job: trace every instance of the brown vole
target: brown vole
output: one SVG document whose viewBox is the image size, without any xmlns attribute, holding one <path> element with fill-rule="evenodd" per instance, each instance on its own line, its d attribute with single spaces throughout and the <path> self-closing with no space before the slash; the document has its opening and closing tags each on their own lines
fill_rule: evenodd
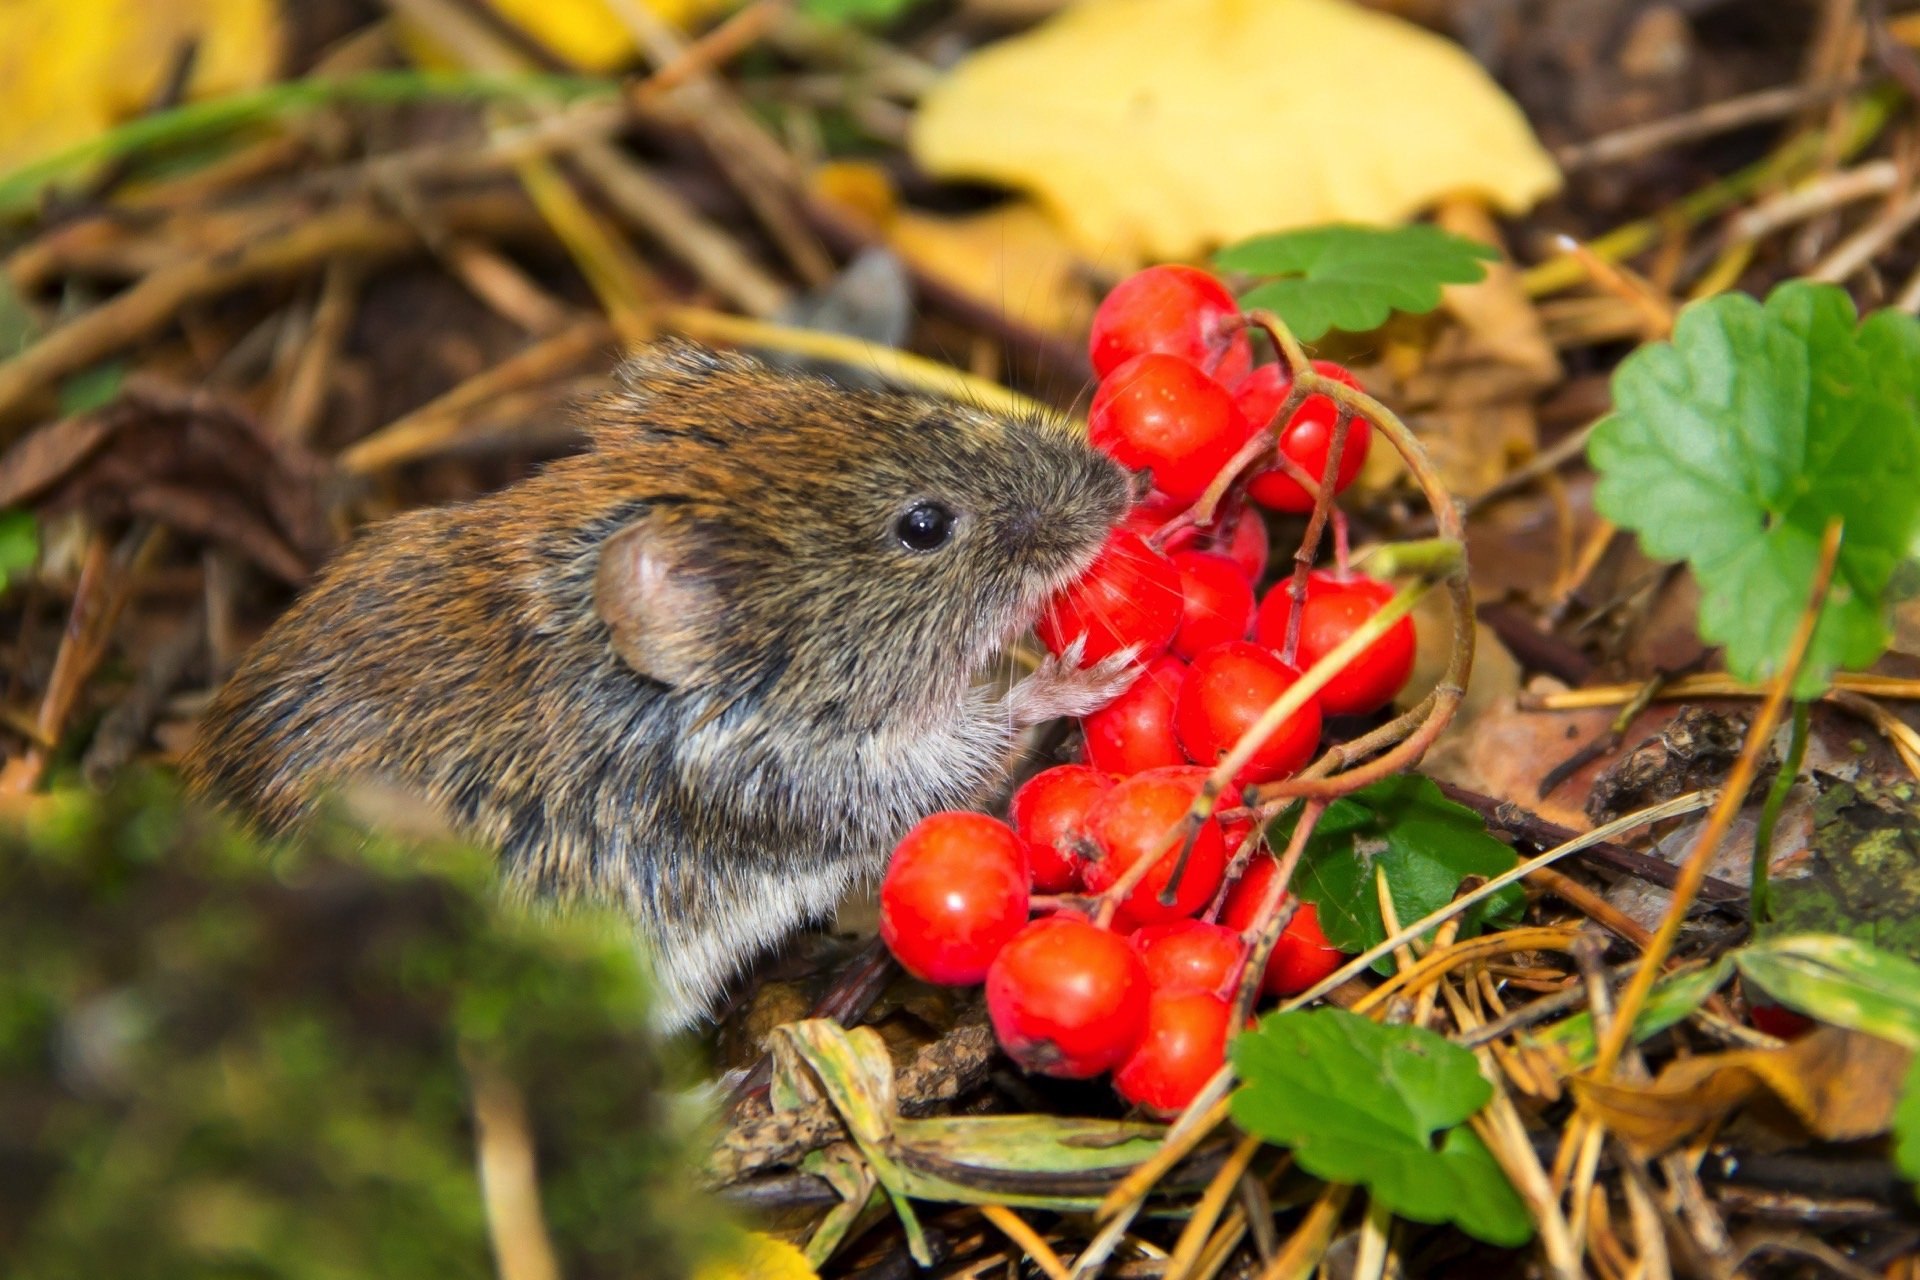
<svg viewBox="0 0 1920 1280">
<path fill-rule="evenodd" d="M 602 895 L 624 906 L 652 947 L 668 1024 L 690 1023 L 755 953 L 827 911 L 925 813 L 975 802 L 1003 771 L 1016 727 L 1091 710 L 1128 681 L 1124 663 L 1049 662 L 999 698 L 975 682 L 1004 646 L 1032 623 L 1050 594 L 1086 568 L 1130 501 L 1129 475 L 1061 424 L 1004 417 L 919 397 L 852 390 L 685 344 L 668 342 L 633 359 L 587 421 L 591 447 L 507 490 L 459 505 L 411 512 L 373 528 L 343 553 L 256 646 L 212 705 L 185 764 L 189 781 L 280 828 L 301 817 L 328 786 L 360 778 L 419 793 L 469 835 L 497 848 L 514 880 L 544 895 Z"/>
</svg>

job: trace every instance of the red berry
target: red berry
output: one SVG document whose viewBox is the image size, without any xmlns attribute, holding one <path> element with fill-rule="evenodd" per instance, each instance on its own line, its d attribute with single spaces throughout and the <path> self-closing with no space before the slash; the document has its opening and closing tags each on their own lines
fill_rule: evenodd
<svg viewBox="0 0 1920 1280">
<path fill-rule="evenodd" d="M 1322 394 L 1308 397 L 1279 433 L 1279 448 L 1316 482 L 1324 474 L 1338 410 L 1332 399 Z M 1280 365 L 1264 365 L 1234 387 L 1235 401 L 1253 430 L 1266 429 L 1292 386 Z M 1314 503 L 1304 488 L 1278 467 L 1257 472 L 1249 482 L 1248 493 L 1255 501 L 1276 511 L 1299 513 L 1310 512 Z M 1334 488 L 1337 493 L 1348 487 L 1359 474 L 1370 448 L 1372 428 L 1367 419 L 1356 417 L 1351 424 L 1342 451 Z M 1315 371 L 1359 390 L 1359 382 L 1347 369 L 1329 361 L 1313 361 Z"/>
<path fill-rule="evenodd" d="M 1390 584 L 1362 576 L 1313 571 L 1308 576 L 1296 652 L 1296 665 L 1304 671 L 1337 646 L 1394 596 Z M 1416 635 L 1411 617 L 1403 617 L 1338 672 L 1317 695 L 1324 713 L 1334 715 L 1367 715 L 1389 703 L 1409 681 L 1415 657 Z M 1261 604 L 1255 626 L 1256 640 L 1277 652 L 1283 647 L 1291 602 L 1289 582 L 1276 586 Z"/>
<path fill-rule="evenodd" d="M 1081 719 L 1087 758 L 1092 766 L 1108 774 L 1129 775 L 1149 769 L 1189 763 L 1173 735 L 1173 712 L 1178 692 L 1186 677 L 1187 665 L 1179 659 L 1168 655 L 1155 659 L 1127 689 L 1105 706 Z"/>
<path fill-rule="evenodd" d="M 1033 776 L 1012 795 L 1008 817 L 1016 833 L 1028 844 L 1032 890 L 1042 893 L 1062 893 L 1079 887 L 1084 856 L 1074 843 L 1083 836 L 1087 809 L 1113 785 L 1110 775 L 1098 768 L 1071 764 L 1049 768 Z"/>
<path fill-rule="evenodd" d="M 1216 645 L 1246 638 L 1255 608 L 1253 588 L 1232 557 L 1203 551 L 1178 551 L 1168 556 L 1180 574 L 1183 596 L 1183 618 L 1172 642 L 1172 652 L 1186 659 Z"/>
<path fill-rule="evenodd" d="M 1052 597 L 1035 630 L 1050 651 L 1060 655 L 1080 636 L 1086 639 L 1082 662 L 1089 664 L 1134 645 L 1140 646 L 1139 660 L 1145 662 L 1165 650 L 1180 622 L 1182 605 L 1178 572 L 1166 557 L 1151 549 L 1137 534 L 1123 528 L 1115 531 L 1086 574 Z"/>
<path fill-rule="evenodd" d="M 1151 471 L 1155 486 L 1177 502 L 1190 503 L 1199 497 L 1252 433 L 1226 388 L 1190 363 L 1171 355 L 1152 353 L 1134 358 L 1108 375 L 1097 388 L 1088 413 L 1088 439 L 1129 469 Z"/>
<path fill-rule="evenodd" d="M 1238 972 L 1244 949 L 1238 931 L 1197 920 L 1179 920 L 1141 927 L 1130 936 L 1129 942 L 1141 955 L 1150 983 L 1156 990 L 1200 990 L 1223 994 Z"/>
<path fill-rule="evenodd" d="M 1188 266 L 1164 265 L 1145 269 L 1120 282 L 1104 299 L 1093 317 L 1089 343 L 1090 360 L 1097 375 L 1103 378 L 1130 359 L 1152 351 L 1182 358 L 1227 383 L 1243 378 L 1251 365 L 1251 346 L 1245 331 L 1237 324 L 1238 306 L 1223 284 L 1205 272 Z"/>
<path fill-rule="evenodd" d="M 1265 571 L 1269 552 L 1269 534 L 1265 521 L 1257 510 L 1249 508 L 1242 510 L 1224 535 L 1215 535 L 1215 547 L 1234 560 L 1250 583 L 1258 583 Z"/>
<path fill-rule="evenodd" d="M 1094 805 L 1088 816 L 1089 832 L 1101 855 L 1087 866 L 1083 879 L 1086 889 L 1099 894 L 1114 884 L 1137 862 L 1160 850 L 1186 813 L 1207 774 L 1202 768 L 1182 767 L 1149 770 L 1122 781 Z M 1129 920 L 1140 926 L 1194 915 L 1209 902 L 1225 875 L 1225 846 L 1217 823 L 1211 817 L 1200 825 L 1180 878 L 1172 905 L 1163 904 L 1159 897 L 1180 861 L 1183 842 L 1176 839 L 1121 904 Z"/>
<path fill-rule="evenodd" d="M 1300 902 L 1276 943 L 1263 976 L 1263 990 L 1270 995 L 1292 995 L 1309 989 L 1340 967 L 1348 956 L 1330 945 L 1319 925 L 1315 904 Z M 1272 858 L 1257 858 L 1229 890 L 1220 915 L 1220 924 L 1241 934 L 1255 926 L 1255 918 L 1279 866 Z"/>
<path fill-rule="evenodd" d="M 1075 916 L 1063 914 L 1032 921 L 1002 948 L 986 976 L 988 1014 L 1000 1044 L 1023 1069 L 1066 1078 L 1088 1078 L 1123 1062 L 1139 1042 L 1145 1026 L 1149 987 L 1141 961 L 1122 939 Z"/>
<path fill-rule="evenodd" d="M 1775 1004 L 1752 1003 L 1749 1007 L 1749 1018 L 1755 1029 L 1779 1039 L 1792 1040 L 1804 1035 L 1816 1025 L 1814 1020 L 1786 1007 Z"/>
<path fill-rule="evenodd" d="M 1169 554 L 1186 550 L 1213 551 L 1233 559 L 1249 582 L 1257 583 L 1265 571 L 1269 546 L 1269 536 L 1265 523 L 1257 511 L 1244 509 L 1228 523 L 1201 528 L 1188 525 L 1170 535 L 1162 549 Z M 1181 514 L 1190 505 L 1153 491 L 1132 509 L 1124 521 L 1125 526 L 1147 540 Z"/>
<path fill-rule="evenodd" d="M 961 984 L 979 983 L 1000 948 L 1026 924 L 1029 908 L 1027 850 L 1018 836 L 1003 823 L 977 813 L 947 812 L 931 815 L 911 829 L 895 849 L 881 886 L 879 931 L 890 950 L 908 972 L 931 982 Z"/>
<path fill-rule="evenodd" d="M 1123 1098 L 1163 1116 L 1183 1110 L 1224 1062 L 1232 1009 L 1228 1000 L 1212 992 L 1191 990 L 1156 990 L 1148 1003 L 1145 1032 L 1136 1051 L 1115 1072 L 1114 1085 Z"/>
<path fill-rule="evenodd" d="M 1207 766 L 1220 760 L 1258 719 L 1299 679 L 1299 673 L 1264 647 L 1240 640 L 1219 645 L 1197 656 L 1176 701 L 1174 721 L 1176 736 L 1187 755 Z M 1312 698 L 1270 734 L 1233 780 L 1243 786 L 1289 776 L 1309 761 L 1321 735 L 1321 711 Z"/>
</svg>

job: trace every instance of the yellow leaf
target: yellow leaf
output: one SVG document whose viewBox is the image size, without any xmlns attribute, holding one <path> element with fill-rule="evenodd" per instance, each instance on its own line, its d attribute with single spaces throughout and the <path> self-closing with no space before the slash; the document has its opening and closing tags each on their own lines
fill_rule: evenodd
<svg viewBox="0 0 1920 1280">
<path fill-rule="evenodd" d="M 0 173 L 85 140 L 151 107 L 182 49 L 193 43 L 196 53 L 186 97 L 198 99 L 259 87 L 271 80 L 280 56 L 280 36 L 274 0 L 0 0 Z"/>
<path fill-rule="evenodd" d="M 1460 47 L 1408 23 L 1340 0 L 1082 0 L 1028 34 L 990 46 L 965 61 L 924 99 L 911 134 L 911 149 L 921 166 L 937 176 L 995 181 L 1034 193 L 1089 255 L 1181 260 L 1252 234 L 1335 221 L 1396 223 L 1446 195 L 1473 193 L 1508 211 L 1521 211 L 1559 187 L 1559 175 L 1518 109 Z"/>
<path fill-rule="evenodd" d="M 903 208 L 885 170 L 867 162 L 843 161 L 820 166 L 809 177 L 812 195 L 832 205 L 841 215 L 882 235 L 893 249 L 922 272 L 970 299 L 1029 328 L 1079 338 L 1090 321 L 1095 300 L 1080 256 L 1052 216 L 1028 202 L 1012 201 L 978 214 L 940 217 Z"/>
<path fill-rule="evenodd" d="M 1079 337 L 1090 323 L 1095 301 L 1078 256 L 1056 222 L 1035 205 L 1016 201 L 976 215 L 945 218 L 905 211 L 892 223 L 889 239 L 898 251 L 928 274 L 999 313 L 1031 329 Z"/>
<path fill-rule="evenodd" d="M 695 1280 L 818 1280 L 817 1273 L 798 1248 L 778 1238 L 762 1233 L 753 1233 L 745 1237 L 740 1247 L 723 1258 L 708 1263 L 695 1273 Z"/>
<path fill-rule="evenodd" d="M 608 72 L 632 63 L 638 51 L 631 27 L 620 15 L 620 6 L 641 4 L 666 21 L 682 27 L 729 7 L 730 0 L 485 0 L 492 9 L 567 62 L 585 71 Z"/>
</svg>

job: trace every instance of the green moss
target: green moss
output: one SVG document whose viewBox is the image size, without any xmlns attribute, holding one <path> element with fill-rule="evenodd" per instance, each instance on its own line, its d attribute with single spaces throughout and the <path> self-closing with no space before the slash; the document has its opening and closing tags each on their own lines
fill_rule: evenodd
<svg viewBox="0 0 1920 1280">
<path fill-rule="evenodd" d="M 487 859 L 460 849 L 410 850 L 339 828 L 265 848 L 180 803 L 167 785 L 151 778 L 102 797 L 76 796 L 28 831 L 0 831 L 0 1274 L 24 1280 L 92 1275 L 128 1280 L 216 1277 L 359 1278 L 492 1276 L 494 1269 L 476 1164 L 469 1063 L 486 1063 L 523 1097 L 535 1150 L 545 1220 L 567 1277 L 683 1276 L 718 1225 L 712 1207 L 695 1199 L 682 1146 L 664 1111 L 664 1065 L 646 1024 L 647 998 L 629 939 L 617 922 L 591 916 L 535 917 L 497 902 Z"/>
<path fill-rule="evenodd" d="M 1816 803 L 1808 876 L 1774 880 L 1770 889 L 1774 918 L 1763 934 L 1836 933 L 1854 937 L 1920 961 L 1920 795 L 1910 783 L 1883 787 L 1838 784 L 1826 791 Z"/>
</svg>

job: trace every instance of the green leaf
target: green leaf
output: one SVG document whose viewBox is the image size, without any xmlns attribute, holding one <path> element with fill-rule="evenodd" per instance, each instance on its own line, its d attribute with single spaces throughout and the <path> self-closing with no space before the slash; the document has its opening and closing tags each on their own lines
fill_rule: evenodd
<svg viewBox="0 0 1920 1280">
<path fill-rule="evenodd" d="M 1911 1182 L 1920 1182 L 1920 1058 L 1916 1058 L 1909 1068 L 1893 1118 L 1894 1149 L 1893 1156 L 1896 1168 L 1902 1177 Z"/>
<path fill-rule="evenodd" d="M 1382 1025 L 1335 1008 L 1268 1015 L 1257 1028 L 1234 1039 L 1229 1052 L 1243 1085 L 1230 1100 L 1234 1120 L 1248 1132 L 1291 1149 L 1299 1166 L 1329 1182 L 1361 1185 L 1395 1214 L 1426 1223 L 1453 1222 L 1473 1236 L 1495 1244 L 1516 1246 L 1531 1238 L 1533 1227 L 1525 1206 L 1476 1134 L 1459 1126 L 1492 1098 L 1474 1055 L 1424 1028 Z M 1449 1131 L 1436 1149 L 1433 1134 Z"/>
<path fill-rule="evenodd" d="M 62 416 L 72 416 L 87 413 L 111 403 L 118 395 L 127 373 L 125 361 L 114 360 L 90 367 L 64 379 L 59 390 L 59 410 Z"/>
<path fill-rule="evenodd" d="M 1860 323 L 1847 293 L 1834 286 L 1795 281 L 1779 287 L 1763 305 L 1746 295 L 1721 295 L 1684 309 L 1671 341 L 1646 345 L 1622 362 L 1612 378 L 1615 411 L 1595 428 L 1588 454 L 1601 475 L 1594 499 L 1603 515 L 1637 532 L 1650 555 L 1688 561 L 1701 587 L 1699 625 L 1702 637 L 1725 647 L 1727 667 L 1737 678 L 1759 682 L 1775 671 L 1808 599 L 1824 527 L 1834 515 L 1845 521 L 1835 581 L 1793 695 L 1806 699 L 1823 691 L 1834 668 L 1862 668 L 1877 659 L 1888 639 L 1885 596 L 1895 568 L 1920 538 L 1920 320 L 1885 310 Z"/>
<path fill-rule="evenodd" d="M 33 569 L 37 562 L 40 550 L 39 526 L 32 511 L 17 510 L 0 510 L 0 591 L 9 588 Z"/>
<path fill-rule="evenodd" d="M 855 24 L 879 26 L 893 22 L 918 4 L 921 0 L 801 0 L 802 13 L 819 21 L 836 24 Z"/>
<path fill-rule="evenodd" d="M 1329 941 L 1343 951 L 1358 952 L 1379 944 L 1389 936 L 1379 906 L 1374 875 L 1383 869 L 1399 922 L 1409 924 L 1448 904 L 1466 876 L 1493 877 L 1515 866 L 1518 858 L 1509 847 L 1490 836 L 1478 814 L 1445 798 L 1434 783 L 1419 775 L 1400 775 L 1378 782 L 1331 804 L 1321 818 L 1305 850 L 1296 882 L 1300 898 L 1315 904 L 1321 926 Z M 1460 937 L 1472 936 L 1488 925 L 1513 923 L 1525 905 L 1524 890 L 1516 883 L 1463 914 Z M 1292 816 L 1277 821 L 1270 838 L 1280 848 L 1292 832 Z M 1392 959 L 1384 957 L 1374 966 L 1381 974 L 1394 972 Z"/>
<path fill-rule="evenodd" d="M 0 271 L 0 360 L 8 359 L 26 348 L 38 332 L 38 325 L 26 302 L 17 291 L 6 273 Z"/>
<path fill-rule="evenodd" d="M 1485 262 L 1501 256 L 1495 248 L 1424 224 L 1391 228 L 1339 224 L 1253 238 L 1219 251 L 1214 260 L 1221 269 L 1254 275 L 1287 277 L 1261 284 L 1241 298 L 1244 308 L 1274 310 L 1301 341 L 1315 341 L 1331 329 L 1365 333 L 1383 325 L 1395 310 L 1423 315 L 1440 305 L 1442 285 L 1479 282 L 1485 275 Z"/>
<path fill-rule="evenodd" d="M 1693 1014 L 1725 982 L 1732 972 L 1732 960 L 1724 955 L 1712 965 L 1660 980 L 1651 990 L 1633 1024 L 1632 1039 L 1636 1045 Z M 1567 1055 L 1569 1067 L 1577 1072 L 1589 1066 L 1598 1058 L 1591 1013 L 1583 1010 L 1528 1038 L 1545 1047 L 1556 1047 Z"/>
<path fill-rule="evenodd" d="M 1920 963 L 1853 938 L 1834 935 L 1801 934 L 1750 945 L 1733 953 L 1733 961 L 1744 979 L 1785 1006 L 1826 1023 L 1866 1033 L 1920 1051 Z"/>
</svg>

